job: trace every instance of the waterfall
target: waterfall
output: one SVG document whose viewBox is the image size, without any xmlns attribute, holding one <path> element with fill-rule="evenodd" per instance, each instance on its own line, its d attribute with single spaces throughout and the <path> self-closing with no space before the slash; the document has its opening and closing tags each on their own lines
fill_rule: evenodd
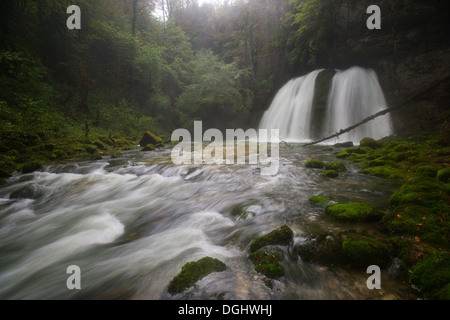
<svg viewBox="0 0 450 320">
<path fill-rule="evenodd" d="M 387 108 L 387 104 L 376 74 L 373 70 L 353 67 L 345 71 L 338 71 L 333 79 L 332 86 L 328 100 L 328 106 L 326 122 L 324 135 L 328 135 L 355 124 L 372 115 Z M 346 133 L 338 138 L 343 141 L 350 141 L 358 142 L 365 137 L 371 137 L 375 139 L 379 139 L 385 136 L 392 134 L 390 116 L 386 115 L 377 118 Z"/>
<path fill-rule="evenodd" d="M 311 118 L 312 104 L 314 96 L 314 90 L 316 77 L 323 70 L 316 70 L 303 77 L 290 80 L 286 85 L 282 87 L 276 95 L 270 107 L 265 113 L 261 121 L 259 128 L 264 129 L 279 129 L 281 139 L 285 141 L 304 141 L 309 139 L 309 129 Z"/>
<path fill-rule="evenodd" d="M 376 74 L 373 70 L 356 67 L 343 71 L 337 70 L 333 78 L 327 102 L 327 109 L 324 116 L 317 120 L 318 116 L 314 117 L 315 121 L 323 121 L 322 132 L 321 136 L 324 137 L 339 131 L 359 122 L 365 118 L 387 108 L 387 104 Z M 260 128 L 271 129 L 280 129 L 280 140 L 301 142 L 314 140 L 311 123 L 312 115 L 316 111 L 313 104 L 316 78 L 323 69 L 314 71 L 307 75 L 290 81 L 279 90 L 269 108 L 265 113 L 260 124 Z M 390 116 L 388 114 L 377 118 L 339 137 L 339 141 L 352 141 L 357 144 L 363 137 L 371 137 L 375 139 L 379 139 L 392 133 Z M 330 139 L 329 143 L 337 142 Z"/>
</svg>

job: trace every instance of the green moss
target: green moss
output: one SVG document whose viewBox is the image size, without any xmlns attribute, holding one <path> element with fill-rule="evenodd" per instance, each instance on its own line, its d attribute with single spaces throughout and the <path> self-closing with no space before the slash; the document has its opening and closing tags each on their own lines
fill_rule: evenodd
<svg viewBox="0 0 450 320">
<path fill-rule="evenodd" d="M 436 176 L 438 180 L 445 183 L 450 182 L 450 167 L 448 168 L 442 169 L 437 172 L 437 176 Z"/>
<path fill-rule="evenodd" d="M 420 237 L 421 241 L 445 245 L 448 245 L 448 228 L 444 218 L 434 213 L 430 210 L 420 205 L 401 205 L 392 212 L 385 215 L 380 223 L 380 226 L 392 234 L 416 236 Z"/>
<path fill-rule="evenodd" d="M 318 263 L 327 266 L 345 266 L 353 268 L 365 268 L 372 264 L 378 265 L 383 268 L 388 265 L 392 253 L 387 244 L 375 238 L 360 233 L 348 231 L 349 232 L 342 232 L 336 235 L 326 234 L 321 234 L 313 240 L 299 246 L 298 252 L 303 261 Z"/>
<path fill-rule="evenodd" d="M 331 201 L 327 198 L 323 196 L 312 196 L 307 200 L 315 204 L 319 204 L 325 206 L 329 204 L 330 202 Z"/>
<path fill-rule="evenodd" d="M 365 221 L 373 210 L 373 209 L 369 204 L 362 202 L 349 202 L 347 203 L 333 204 L 326 207 L 325 209 L 325 213 L 341 221 L 351 222 L 360 221 Z"/>
<path fill-rule="evenodd" d="M 418 176 L 425 176 L 433 178 L 435 178 L 439 169 L 435 167 L 429 166 L 422 166 L 418 167 L 415 173 Z"/>
<path fill-rule="evenodd" d="M 163 143 L 163 140 L 158 136 L 149 131 L 146 131 L 142 137 L 139 143 L 140 146 L 143 147 L 147 146 L 149 144 L 157 145 Z"/>
<path fill-rule="evenodd" d="M 325 169 L 328 170 L 332 170 L 340 172 L 343 172 L 347 170 L 345 165 L 343 163 L 339 162 L 329 162 L 325 164 Z"/>
<path fill-rule="evenodd" d="M 437 180 L 427 177 L 413 177 L 407 181 L 404 185 L 391 196 L 390 201 L 393 206 L 397 206 L 403 204 L 415 204 L 424 206 L 432 210 L 436 211 L 446 207 L 448 207 L 447 202 L 447 196 L 445 190 Z"/>
<path fill-rule="evenodd" d="M 282 259 L 282 252 L 270 250 L 259 249 L 249 255 L 249 259 L 254 263 L 255 270 L 266 276 L 270 278 L 278 278 L 284 276 L 284 268 L 280 262 Z"/>
<path fill-rule="evenodd" d="M 323 161 L 316 159 L 310 159 L 305 163 L 305 167 L 310 168 L 314 168 L 321 169 L 325 167 L 325 163 Z"/>
<path fill-rule="evenodd" d="M 343 240 L 342 245 L 343 253 L 346 258 L 348 264 L 353 267 L 357 267 L 366 268 L 370 265 L 377 265 L 381 267 L 387 266 L 390 260 L 390 250 L 386 244 L 374 238 L 354 233 L 351 233 Z"/>
<path fill-rule="evenodd" d="M 311 241 L 304 243 L 298 247 L 298 253 L 302 260 L 308 262 L 317 263 L 323 265 L 330 266 L 341 265 L 344 263 L 344 259 L 343 255 L 342 248 L 339 236 L 335 236 L 328 234 L 323 233 L 319 235 Z"/>
<path fill-rule="evenodd" d="M 380 148 L 382 145 L 381 143 L 372 138 L 366 137 L 367 138 L 363 138 L 360 142 L 360 146 L 363 147 L 368 147 L 374 149 Z"/>
<path fill-rule="evenodd" d="M 345 151 L 342 151 L 338 153 L 337 153 L 336 157 L 342 159 L 344 159 L 350 157 L 351 154 L 344 150 Z"/>
<path fill-rule="evenodd" d="M 379 166 L 377 167 L 371 167 L 363 169 L 359 171 L 361 173 L 379 177 L 393 179 L 400 179 L 404 178 L 404 176 L 400 170 L 391 168 L 384 166 Z"/>
<path fill-rule="evenodd" d="M 175 294 L 180 293 L 195 284 L 199 280 L 211 273 L 216 272 L 220 272 L 226 270 L 226 265 L 222 262 L 220 260 L 209 257 L 205 257 L 195 262 L 188 262 L 183 266 L 181 271 L 178 275 L 173 278 L 168 287 L 168 292 L 171 294 Z"/>
<path fill-rule="evenodd" d="M 274 230 L 268 234 L 255 238 L 251 243 L 249 248 L 250 252 L 254 252 L 259 249 L 265 246 L 274 245 L 288 245 L 292 242 L 293 238 L 293 231 L 287 226 L 285 225 L 281 227 Z"/>
<path fill-rule="evenodd" d="M 339 176 L 338 172 L 334 170 L 328 170 L 321 172 L 321 176 L 328 178 L 335 178 Z"/>
<path fill-rule="evenodd" d="M 334 147 L 339 148 L 346 148 L 353 147 L 354 145 L 352 141 L 347 141 L 349 142 L 337 143 L 335 144 Z"/>
<path fill-rule="evenodd" d="M 155 146 L 153 144 L 150 144 L 146 145 L 143 149 L 142 147 L 142 151 L 151 151 L 155 149 Z"/>
<path fill-rule="evenodd" d="M 424 298 L 431 299 L 449 299 L 450 269 L 450 255 L 447 253 L 435 253 L 416 264 L 412 271 L 409 279 L 410 283 L 417 287 Z"/>
</svg>

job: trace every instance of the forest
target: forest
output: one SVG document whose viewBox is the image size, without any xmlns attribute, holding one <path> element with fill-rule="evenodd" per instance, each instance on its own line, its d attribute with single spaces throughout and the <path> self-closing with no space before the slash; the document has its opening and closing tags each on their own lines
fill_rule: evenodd
<svg viewBox="0 0 450 320">
<path fill-rule="evenodd" d="M 0 2 L 0 238 L 6 262 L 0 269 L 0 298 L 7 299 L 123 299 L 450 299 L 450 167 L 450 46 L 449 1 L 380 0 L 371 2 L 351 0 L 238 0 L 210 1 L 188 0 L 9 0 Z M 231 129 L 278 128 L 285 139 L 277 178 L 260 177 L 261 166 L 175 166 L 169 163 L 171 133 L 180 127 L 193 131 L 195 121 L 203 121 L 203 128 Z M 67 265 L 80 264 L 82 274 L 92 281 L 86 290 L 53 290 L 52 271 L 65 268 L 57 280 L 65 282 Z M 365 270 L 371 263 L 389 271 L 378 294 L 351 285 L 368 277 Z M 359 104 L 338 94 L 352 83 L 382 109 L 358 109 Z M 381 7 L 380 29 L 367 28 L 369 4 Z M 66 27 L 71 4 L 80 7 L 80 29 Z M 377 114 L 378 128 L 368 130 L 358 122 Z M 311 102 L 301 121 L 294 117 L 303 107 L 303 99 Z M 20 268 L 9 269 L 16 264 L 38 269 L 30 275 Z M 339 272 L 320 277 L 321 265 Z M 65 229 L 48 236 L 46 232 L 61 226 Z M 96 255 L 106 262 L 93 266 Z M 333 292 L 336 283 L 342 284 L 342 291 Z M 134 261 L 136 268 L 128 268 L 125 261 Z M 315 145 L 319 138 L 333 143 Z M 331 110 L 333 103 L 347 109 Z M 24 248 L 23 258 L 13 253 Z M 48 249 L 57 252 L 45 259 Z M 342 116 L 354 120 L 336 122 Z M 43 216 L 50 224 L 44 227 Z"/>
</svg>

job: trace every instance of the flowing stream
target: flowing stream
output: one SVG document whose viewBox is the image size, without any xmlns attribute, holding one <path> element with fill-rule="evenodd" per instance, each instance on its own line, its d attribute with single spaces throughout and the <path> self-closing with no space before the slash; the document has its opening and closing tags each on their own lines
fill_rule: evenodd
<svg viewBox="0 0 450 320">
<path fill-rule="evenodd" d="M 361 224 L 352 225 L 338 224 L 324 214 L 323 208 L 310 204 L 307 199 L 313 195 L 325 195 L 333 197 L 338 201 L 363 200 L 380 207 L 386 206 L 389 196 L 398 186 L 395 182 L 359 174 L 356 167 L 347 164 L 349 170 L 337 179 L 324 179 L 317 170 L 304 168 L 304 161 L 313 156 L 328 161 L 335 160 L 334 149 L 323 146 L 304 148 L 298 146 L 293 149 L 280 148 L 280 168 L 277 176 L 261 176 L 259 165 L 174 165 L 171 160 L 169 147 L 150 152 L 128 151 L 122 158 L 49 164 L 41 171 L 23 175 L 16 175 L 0 185 L 0 299 L 310 299 L 415 299 L 412 290 L 396 270 L 396 262 L 387 270 L 382 271 L 382 290 L 369 290 L 366 286 L 368 273 L 331 269 L 302 261 L 293 247 L 287 248 L 284 262 L 286 276 L 274 281 L 270 289 L 264 282 L 264 277 L 257 273 L 248 257 L 248 247 L 252 239 L 287 223 L 295 233 L 294 243 L 302 243 L 309 236 L 322 230 L 336 232 L 350 228 L 374 233 L 378 231 L 371 225 Z M 217 258 L 226 263 L 228 269 L 223 272 L 210 274 L 184 293 L 172 296 L 166 292 L 168 284 L 186 262 L 195 261 L 206 256 Z M 81 269 L 81 290 L 69 290 L 66 285 L 67 267 L 75 264 Z"/>
</svg>

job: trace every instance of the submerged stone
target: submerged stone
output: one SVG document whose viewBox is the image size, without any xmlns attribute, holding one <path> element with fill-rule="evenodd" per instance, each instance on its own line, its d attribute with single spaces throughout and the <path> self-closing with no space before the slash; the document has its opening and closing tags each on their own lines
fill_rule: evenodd
<svg viewBox="0 0 450 320">
<path fill-rule="evenodd" d="M 168 293 L 173 294 L 181 293 L 188 288 L 195 284 L 199 280 L 211 273 L 225 271 L 227 267 L 224 263 L 217 259 L 209 257 L 205 257 L 195 262 L 188 262 L 183 266 L 181 271 L 178 275 L 173 278 L 168 287 Z"/>
</svg>

